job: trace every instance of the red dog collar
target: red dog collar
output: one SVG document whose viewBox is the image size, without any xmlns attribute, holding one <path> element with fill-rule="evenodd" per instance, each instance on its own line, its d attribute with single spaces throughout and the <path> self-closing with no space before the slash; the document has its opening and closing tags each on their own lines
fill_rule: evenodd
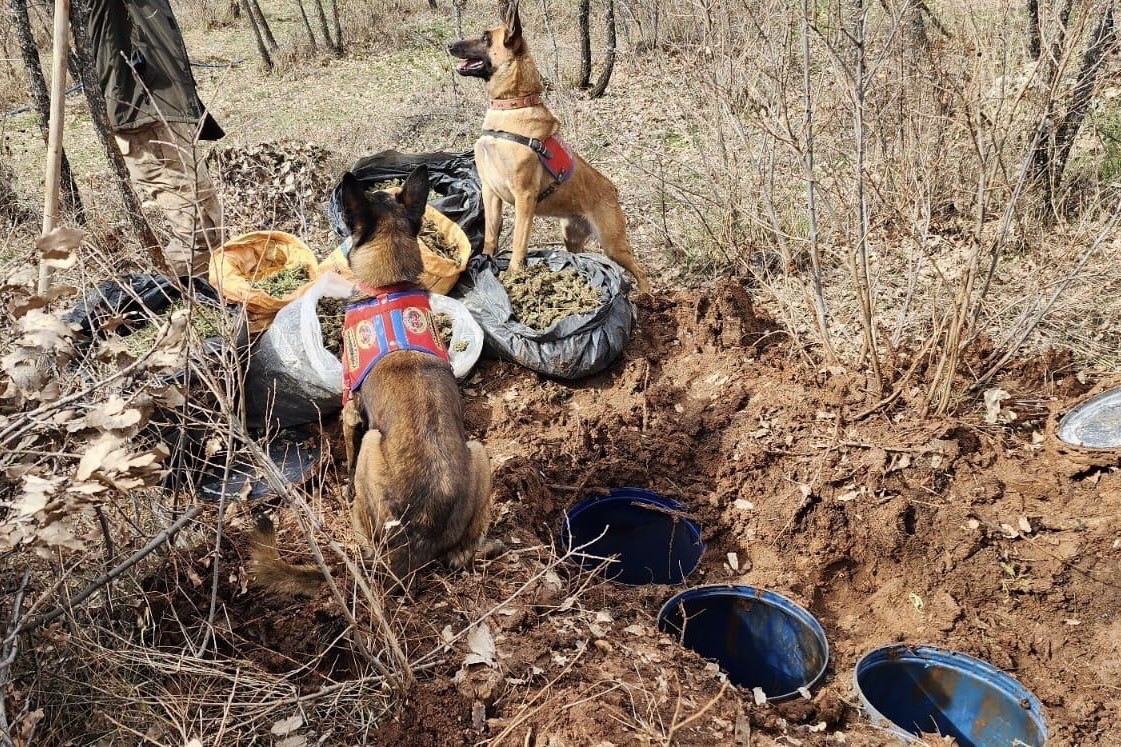
<svg viewBox="0 0 1121 747">
<path fill-rule="evenodd" d="M 491 99 L 489 108 L 495 110 L 511 110 L 538 106 L 543 103 L 543 99 L 540 93 L 535 93 L 520 97 L 507 99 Z"/>
<path fill-rule="evenodd" d="M 343 331 L 342 357 L 343 367 L 343 405 L 347 404 L 373 368 L 382 358 L 394 352 L 409 351 L 427 353 L 449 363 L 449 356 L 434 322 L 427 291 L 412 289 L 391 292 L 390 288 L 372 289 L 359 285 L 358 289 L 373 297 L 347 306 Z"/>
</svg>

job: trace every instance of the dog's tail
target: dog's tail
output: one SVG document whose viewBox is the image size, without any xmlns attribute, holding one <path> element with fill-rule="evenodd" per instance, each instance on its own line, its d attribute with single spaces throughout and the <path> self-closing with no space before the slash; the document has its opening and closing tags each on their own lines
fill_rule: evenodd
<svg viewBox="0 0 1121 747">
<path fill-rule="evenodd" d="M 256 527 L 251 536 L 250 561 L 251 581 L 254 585 L 276 594 L 287 596 L 314 596 L 323 584 L 324 578 L 319 568 L 313 565 L 299 565 L 290 563 L 282 559 L 277 551 L 275 527 L 271 521 L 265 514 L 261 513 L 256 515 Z"/>
</svg>

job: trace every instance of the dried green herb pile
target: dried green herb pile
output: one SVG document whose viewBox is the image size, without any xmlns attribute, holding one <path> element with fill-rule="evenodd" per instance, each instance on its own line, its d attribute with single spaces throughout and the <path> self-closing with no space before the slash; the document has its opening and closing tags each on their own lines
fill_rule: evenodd
<svg viewBox="0 0 1121 747">
<path fill-rule="evenodd" d="M 441 337 L 449 352 L 465 352 L 468 347 L 467 341 L 462 340 L 452 343 L 453 327 L 453 320 L 450 315 L 442 313 L 436 313 L 433 317 Z"/>
<path fill-rule="evenodd" d="M 447 243 L 444 236 L 437 228 L 436 224 L 426 218 L 422 223 L 422 227 L 419 238 L 430 250 L 443 257 L 458 263 L 460 259 L 458 247 Z"/>
<path fill-rule="evenodd" d="M 310 278 L 306 267 L 302 266 L 285 267 L 280 272 L 264 277 L 254 277 L 250 283 L 252 287 L 262 290 L 274 298 L 282 298 L 293 292 L 308 282 Z"/>
<path fill-rule="evenodd" d="M 136 359 L 152 350 L 161 331 L 172 315 L 187 308 L 187 302 L 181 301 L 168 307 L 152 321 L 124 338 L 130 355 Z M 190 326 L 199 339 L 204 340 L 221 334 L 223 311 L 216 307 L 203 304 L 196 304 L 190 319 Z"/>
<path fill-rule="evenodd" d="M 552 271 L 543 262 L 500 273 L 500 280 L 507 290 L 515 318 L 527 326 L 537 330 L 543 330 L 563 319 L 573 315 L 590 313 L 598 309 L 602 301 L 602 292 L 593 287 L 577 272 L 571 269 Z"/>
<path fill-rule="evenodd" d="M 317 303 L 316 312 L 321 328 L 324 347 L 335 356 L 341 356 L 342 331 L 344 324 L 347 299 L 323 296 Z"/>
</svg>

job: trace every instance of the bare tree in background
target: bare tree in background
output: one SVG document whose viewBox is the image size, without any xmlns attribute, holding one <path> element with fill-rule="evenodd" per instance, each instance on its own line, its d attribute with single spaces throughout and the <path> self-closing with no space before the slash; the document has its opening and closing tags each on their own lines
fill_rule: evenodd
<svg viewBox="0 0 1121 747">
<path fill-rule="evenodd" d="M 580 0 L 578 8 L 578 23 L 580 38 L 579 38 L 581 61 L 581 67 L 577 87 L 581 89 L 586 89 L 590 86 L 591 72 L 591 50 L 590 27 L 590 0 Z"/>
<path fill-rule="evenodd" d="M 30 94 L 37 113 L 41 132 L 44 142 L 47 140 L 50 115 L 50 98 L 41 66 L 41 61 L 29 20 L 27 0 L 11 0 L 11 8 L 15 23 L 15 29 L 27 75 Z M 83 203 L 66 154 L 64 149 L 61 155 L 62 200 L 64 209 L 71 213 L 79 224 L 84 224 L 86 219 Z"/>
<path fill-rule="evenodd" d="M 616 27 L 615 0 L 607 0 L 606 17 L 606 56 L 603 69 L 596 83 L 589 92 L 589 98 L 598 98 L 603 95 L 610 80 L 614 67 L 616 55 Z"/>
<path fill-rule="evenodd" d="M 1049 210 L 1054 211 L 1057 191 L 1060 185 L 1076 138 L 1090 107 L 1098 78 L 1109 56 L 1118 46 L 1118 36 L 1115 24 L 1114 7 L 1111 2 L 1104 10 L 1089 36 L 1080 67 L 1065 113 L 1060 117 L 1057 112 L 1049 112 L 1044 119 L 1033 158 L 1035 178 L 1042 187 L 1044 203 Z M 1058 36 L 1065 39 L 1070 12 L 1069 0 L 1060 12 L 1061 30 Z M 1054 75 L 1061 75 L 1060 69 L 1056 66 Z"/>
<path fill-rule="evenodd" d="M 331 0 L 332 11 L 335 33 L 336 51 L 340 56 L 343 52 L 344 47 L 343 42 L 343 33 L 338 4 L 338 0 Z M 430 0 L 431 7 L 435 8 L 435 0 Z"/>
<path fill-rule="evenodd" d="M 247 6 L 252 9 L 252 13 L 260 29 L 262 35 L 271 50 L 276 50 L 279 46 L 271 30 L 271 28 L 259 4 L 258 0 L 248 0 Z"/>
<path fill-rule="evenodd" d="M 241 0 L 256 40 L 258 51 L 266 70 L 270 71 L 274 69 L 274 64 L 271 56 L 251 7 L 250 0 Z"/>
<path fill-rule="evenodd" d="M 308 37 L 312 52 L 315 53 L 318 51 L 318 45 L 308 16 L 302 0 L 296 0 L 297 5 Z"/>
<path fill-rule="evenodd" d="M 1039 0 L 1027 0 L 1028 32 L 1028 51 L 1030 60 L 1038 60 L 1042 52 L 1042 36 Z"/>
<path fill-rule="evenodd" d="M 342 52 L 341 47 L 332 38 L 328 24 L 327 16 L 323 5 L 322 0 L 314 0 L 316 12 L 319 22 L 321 33 L 325 41 L 327 48 L 331 50 L 337 56 L 341 56 Z"/>
</svg>

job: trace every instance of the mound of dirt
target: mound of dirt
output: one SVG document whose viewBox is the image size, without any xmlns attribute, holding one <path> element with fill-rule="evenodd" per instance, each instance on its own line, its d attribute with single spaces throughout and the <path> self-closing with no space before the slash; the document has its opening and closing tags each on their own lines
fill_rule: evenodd
<svg viewBox="0 0 1121 747">
<path fill-rule="evenodd" d="M 386 600 L 387 614 L 415 661 L 427 661 L 417 684 L 363 737 L 380 744 L 687 744 L 881 745 L 888 742 L 859 712 L 851 685 L 852 669 L 865 651 L 899 641 L 945 646 L 980 657 L 1014 674 L 1043 701 L 1054 746 L 1121 742 L 1121 699 L 1116 698 L 1118 639 L 1121 473 L 1109 465 L 1065 474 L 1047 444 L 1047 423 L 1017 429 L 988 425 L 982 414 L 930 421 L 901 410 L 850 422 L 865 400 L 863 377 L 808 368 L 789 354 L 777 325 L 756 311 L 742 287 L 726 282 L 703 291 L 643 300 L 638 334 L 622 361 L 609 372 L 572 387 L 503 362 L 485 361 L 464 389 L 467 432 L 486 443 L 494 468 L 496 516 L 490 535 L 506 544 L 506 552 L 463 573 L 438 572 L 408 598 Z M 656 630 L 656 613 L 675 588 L 615 586 L 557 560 L 556 540 L 567 507 L 596 490 L 639 484 L 682 499 L 701 522 L 708 551 L 688 584 L 743 583 L 783 593 L 809 609 L 825 626 L 833 654 L 825 681 L 810 699 L 781 705 L 756 705 L 752 693 L 723 685 L 718 670 Z M 241 567 L 232 567 L 219 589 L 216 635 L 241 657 L 282 672 L 312 660 L 302 688 L 346 678 L 354 660 L 338 637 L 341 623 L 326 594 L 310 602 L 266 600 L 247 587 Z M 177 576 L 162 582 L 167 603 L 156 612 L 158 639 L 199 621 L 208 608 L 209 584 L 191 584 L 191 573 L 208 578 L 208 553 L 177 562 Z M 1027 390 L 1017 385 L 1037 373 L 1029 363 L 997 383 L 1018 398 L 1047 402 L 1052 412 L 1071 403 L 1066 373 L 1054 374 Z M 327 498 L 324 512 L 346 536 L 342 491 Z M 303 546 L 298 533 L 289 533 L 288 547 Z M 454 636 L 486 625 L 486 634 Z"/>
</svg>

